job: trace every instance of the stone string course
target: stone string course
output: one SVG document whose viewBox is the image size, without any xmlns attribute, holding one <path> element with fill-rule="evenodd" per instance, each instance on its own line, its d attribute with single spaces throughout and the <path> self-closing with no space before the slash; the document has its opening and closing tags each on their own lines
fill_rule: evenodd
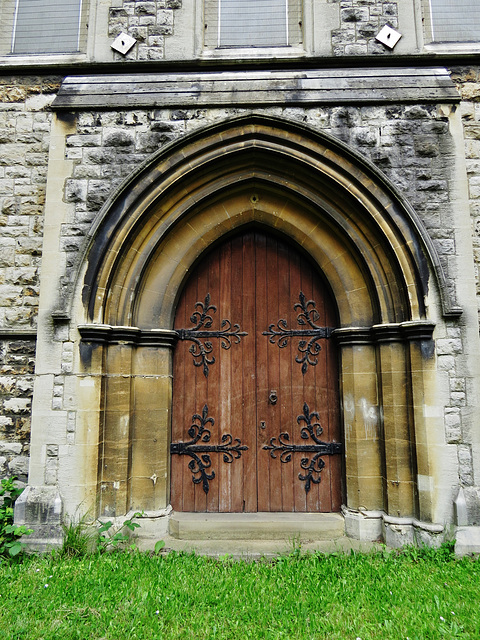
<svg viewBox="0 0 480 640">
<path fill-rule="evenodd" d="M 331 3 L 340 4 L 340 19 L 341 25 L 339 29 L 332 31 L 332 53 L 337 56 L 348 55 L 364 55 L 368 54 L 385 55 L 390 51 L 374 38 L 386 24 L 394 28 L 398 28 L 398 11 L 397 2 L 385 2 L 381 0 L 330 0 Z"/>
<path fill-rule="evenodd" d="M 113 0 L 109 13 L 108 36 L 113 39 L 123 32 L 135 38 L 137 42 L 131 50 L 124 56 L 118 53 L 113 54 L 116 60 L 160 60 L 164 58 L 164 48 L 165 38 L 174 34 L 174 11 L 181 7 L 182 0 L 157 0 L 153 1 Z"/>
</svg>

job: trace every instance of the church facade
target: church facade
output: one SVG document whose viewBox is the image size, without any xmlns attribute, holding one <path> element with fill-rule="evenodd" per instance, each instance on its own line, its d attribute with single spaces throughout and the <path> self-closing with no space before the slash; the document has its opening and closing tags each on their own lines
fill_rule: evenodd
<svg viewBox="0 0 480 640">
<path fill-rule="evenodd" d="M 479 280 L 480 162 L 480 16 L 473 0 L 385 2 L 378 0 L 113 0 L 36 3 L 26 0 L 1 0 L 5 39 L 0 50 L 0 321 L 1 359 L 0 472 L 26 483 L 14 517 L 34 530 L 30 544 L 40 549 L 61 543 L 61 521 L 83 515 L 120 520 L 141 511 L 145 530 L 158 537 L 180 534 L 183 514 L 201 514 L 206 534 L 225 513 L 241 528 L 254 513 L 257 522 L 286 522 L 333 521 L 332 536 L 433 545 L 455 537 L 459 554 L 480 550 Z"/>
</svg>

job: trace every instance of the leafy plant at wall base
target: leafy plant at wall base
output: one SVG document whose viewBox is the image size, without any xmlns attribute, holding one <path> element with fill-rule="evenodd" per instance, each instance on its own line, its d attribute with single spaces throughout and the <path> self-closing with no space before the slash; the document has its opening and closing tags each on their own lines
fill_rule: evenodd
<svg viewBox="0 0 480 640">
<path fill-rule="evenodd" d="M 0 497 L 2 500 L 0 507 L 0 556 L 13 558 L 19 555 L 25 546 L 20 540 L 21 536 L 30 534 L 34 530 L 28 529 L 23 525 L 19 526 L 14 524 L 14 503 L 23 490 L 15 485 L 16 476 L 9 478 L 5 478 L 1 480 L 0 489 Z"/>
<path fill-rule="evenodd" d="M 159 554 L 165 546 L 165 542 L 163 540 L 159 540 L 155 543 L 154 550 L 154 554 Z"/>
<path fill-rule="evenodd" d="M 133 521 L 134 519 L 142 516 L 143 514 L 137 511 L 132 517 L 124 521 L 122 526 L 114 533 L 110 531 L 115 524 L 111 521 L 103 523 L 98 530 L 99 538 L 98 536 L 97 547 L 98 551 L 105 551 L 122 547 L 130 540 L 130 532 L 134 532 L 136 528 L 141 527 L 138 523 Z"/>
</svg>

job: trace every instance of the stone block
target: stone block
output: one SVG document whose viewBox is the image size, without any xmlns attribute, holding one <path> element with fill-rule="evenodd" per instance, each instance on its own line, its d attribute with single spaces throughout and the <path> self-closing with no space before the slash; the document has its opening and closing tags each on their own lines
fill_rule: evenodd
<svg viewBox="0 0 480 640">
<path fill-rule="evenodd" d="M 155 25 L 156 21 L 156 20 L 155 16 L 139 16 L 138 19 L 138 24 L 140 27 L 151 26 Z"/>
<path fill-rule="evenodd" d="M 8 413 L 17 415 L 20 414 L 27 414 L 30 412 L 31 404 L 31 398 L 11 398 L 4 401 L 4 411 L 8 412 Z"/>
<path fill-rule="evenodd" d="M 408 519 L 395 518 L 387 519 L 386 521 L 385 516 L 383 524 L 384 543 L 389 547 L 396 548 L 400 548 L 406 545 L 410 545 L 414 544 L 414 530 L 412 521 Z"/>
<path fill-rule="evenodd" d="M 454 406 L 465 406 L 466 404 L 466 394 L 463 392 L 452 392 L 451 395 L 451 405 Z"/>
<path fill-rule="evenodd" d="M 369 19 L 369 10 L 366 6 L 361 8 L 349 8 L 341 9 L 340 15 L 342 23 L 350 23 L 367 22 Z"/>
<path fill-rule="evenodd" d="M 467 445 L 459 445 L 458 448 L 459 477 L 462 484 L 466 486 L 473 485 L 473 477 L 472 454 L 470 447 Z"/>
<path fill-rule="evenodd" d="M 18 443 L 10 442 L 0 442 L 0 454 L 12 456 L 13 455 L 19 455 L 22 450 L 22 444 Z"/>
<path fill-rule="evenodd" d="M 135 13 L 138 15 L 155 15 L 156 11 L 156 2 L 135 2 Z"/>
<path fill-rule="evenodd" d="M 87 180 L 71 179 L 66 181 L 65 188 L 65 202 L 84 202 L 86 201 L 88 182 L 87 184 Z"/>
<path fill-rule="evenodd" d="M 455 535 L 455 552 L 457 556 L 462 556 L 476 554 L 480 554 L 480 526 L 468 526 L 466 527 L 457 527 Z"/>
<path fill-rule="evenodd" d="M 49 457 L 57 457 L 59 452 L 59 445 L 51 444 L 50 445 L 46 445 L 46 456 Z"/>
<path fill-rule="evenodd" d="M 446 538 L 446 532 L 444 526 L 426 523 L 422 523 L 415 520 L 413 521 L 414 543 L 420 548 L 424 547 L 439 548 Z"/>
<path fill-rule="evenodd" d="M 11 394 L 15 390 L 16 386 L 16 377 L 8 376 L 0 376 L 0 394 Z"/>
<path fill-rule="evenodd" d="M 134 144 L 134 137 L 130 132 L 124 131 L 120 129 L 116 130 L 106 129 L 104 132 L 104 145 L 107 147 L 123 147 L 130 146 Z"/>
<path fill-rule="evenodd" d="M 15 523 L 33 529 L 33 533 L 24 539 L 28 548 L 35 551 L 44 552 L 61 546 L 63 539 L 62 523 L 63 511 L 63 504 L 62 499 L 56 487 L 44 486 L 27 486 L 15 503 Z"/>
<path fill-rule="evenodd" d="M 450 386 L 450 390 L 453 392 L 465 392 L 466 387 L 465 384 L 465 378 L 459 378 L 453 377 L 455 378 L 450 378 L 449 382 Z"/>
<path fill-rule="evenodd" d="M 344 533 L 344 522 L 341 514 L 329 513 L 320 514 L 306 513 L 302 514 L 280 513 L 251 513 L 247 514 L 227 513 L 173 513 L 169 522 L 169 534 L 176 538 L 192 540 L 206 538 L 221 540 L 289 540 L 293 539 L 308 540 L 329 540 L 341 538 Z M 165 512 L 169 512 L 168 507 Z"/>
<path fill-rule="evenodd" d="M 382 539 L 382 516 L 381 512 L 359 512 L 343 507 L 342 511 L 345 521 L 345 533 L 348 537 L 359 540 L 374 541 Z"/>
<path fill-rule="evenodd" d="M 476 486 L 471 486 L 469 487 L 465 487 L 463 488 L 465 499 L 466 506 L 467 520 L 466 524 L 471 525 L 480 526 L 480 487 Z"/>
<path fill-rule="evenodd" d="M 45 462 L 45 470 L 44 477 L 45 485 L 56 485 L 58 476 L 58 458 L 47 458 Z"/>
<path fill-rule="evenodd" d="M 461 442 L 462 435 L 461 430 L 461 421 L 460 410 L 455 407 L 450 407 L 445 409 L 445 420 L 446 440 L 448 444 L 453 444 Z"/>
<path fill-rule="evenodd" d="M 20 477 L 28 477 L 29 459 L 27 456 L 17 456 L 11 460 L 8 464 L 8 469 L 10 474 Z"/>
</svg>

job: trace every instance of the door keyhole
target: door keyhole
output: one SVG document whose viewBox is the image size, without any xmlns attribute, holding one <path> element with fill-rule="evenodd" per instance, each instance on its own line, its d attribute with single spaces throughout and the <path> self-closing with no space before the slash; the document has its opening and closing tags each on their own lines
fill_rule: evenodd
<svg viewBox="0 0 480 640">
<path fill-rule="evenodd" d="M 266 427 L 266 422 L 262 420 L 261 422 L 260 420 L 260 427 L 261 429 L 265 429 Z"/>
</svg>

